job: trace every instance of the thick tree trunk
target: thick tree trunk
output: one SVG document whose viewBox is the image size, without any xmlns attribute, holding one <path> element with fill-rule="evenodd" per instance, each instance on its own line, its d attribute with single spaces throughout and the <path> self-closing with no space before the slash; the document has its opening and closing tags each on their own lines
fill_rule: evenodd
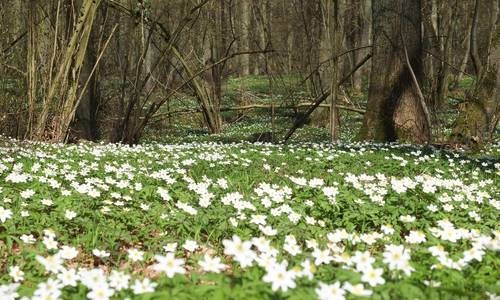
<svg viewBox="0 0 500 300">
<path fill-rule="evenodd" d="M 420 1 L 392 0 L 373 1 L 373 57 L 371 79 L 366 113 L 360 134 L 361 138 L 378 142 L 397 141 L 421 143 L 428 142 L 430 134 L 430 129 L 428 124 L 424 106 L 419 95 L 419 88 L 412 77 L 411 71 L 413 71 L 417 81 L 421 83 L 422 75 L 421 9 Z M 411 69 L 405 61 L 406 51 Z"/>
</svg>

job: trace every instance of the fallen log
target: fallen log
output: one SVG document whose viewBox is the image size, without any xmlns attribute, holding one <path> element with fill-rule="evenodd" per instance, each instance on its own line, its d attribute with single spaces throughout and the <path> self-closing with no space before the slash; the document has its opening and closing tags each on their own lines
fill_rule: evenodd
<svg viewBox="0 0 500 300">
<path fill-rule="evenodd" d="M 230 111 L 235 111 L 257 109 L 296 109 L 306 107 L 310 107 L 316 103 L 309 103 L 299 103 L 295 105 L 276 106 L 264 104 L 255 104 L 242 106 L 232 107 L 221 107 L 220 110 L 221 112 Z M 176 110 L 155 115 L 155 118 L 162 118 L 166 116 L 169 116 L 177 114 L 202 112 L 202 108 L 194 108 L 192 109 L 188 109 Z M 356 112 L 363 115 L 366 111 L 364 109 L 342 105 L 335 105 L 338 109 Z M 331 107 L 327 104 L 320 104 L 316 107 L 323 107 L 328 108 Z"/>
</svg>

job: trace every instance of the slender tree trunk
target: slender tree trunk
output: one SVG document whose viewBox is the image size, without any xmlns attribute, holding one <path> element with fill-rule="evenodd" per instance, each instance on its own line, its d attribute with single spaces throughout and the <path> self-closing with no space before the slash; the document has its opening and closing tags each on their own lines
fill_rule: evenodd
<svg viewBox="0 0 500 300">
<path fill-rule="evenodd" d="M 435 94 L 438 78 L 437 80 L 437 75 L 440 63 L 437 58 L 441 59 L 439 28 L 437 23 L 438 11 L 436 0 L 422 0 L 422 14 L 423 36 L 422 45 L 425 50 L 423 54 L 423 71 L 425 75 L 424 78 L 423 87 L 431 97 L 428 97 L 430 103 L 430 107 L 433 108 L 438 107 L 434 101 L 435 99 Z"/>
<path fill-rule="evenodd" d="M 454 56 L 454 65 L 458 66 L 460 70 L 455 79 L 454 86 L 457 86 L 462 80 L 465 72 L 468 72 L 467 68 L 468 68 L 470 60 L 470 44 L 471 31 L 475 0 L 469 0 L 465 1 L 458 1 L 458 6 L 455 13 L 457 14 L 454 31 L 454 40 L 452 53 Z"/>
<path fill-rule="evenodd" d="M 332 24 L 333 0 L 321 0 L 321 23 L 318 29 L 318 35 L 317 39 L 319 44 L 318 53 L 318 61 L 310 61 L 310 66 L 306 73 L 310 73 L 312 68 L 313 69 L 319 68 L 317 75 L 312 77 L 313 94 L 314 98 L 332 88 L 333 74 L 336 71 L 338 60 L 332 61 L 330 60 L 335 52 L 334 47 L 334 41 L 332 35 Z M 319 107 L 311 115 L 310 121 L 313 126 L 326 127 L 331 124 L 330 117 L 331 109 Z M 311 39 L 308 44 L 315 44 Z M 331 96 L 326 100 L 331 103 Z M 318 63 L 323 63 L 323 66 L 318 66 Z M 313 88 L 317 86 L 320 88 Z"/>
<path fill-rule="evenodd" d="M 331 40 L 332 54 L 334 58 L 333 63 L 333 67 L 331 84 L 330 115 L 330 134 L 331 142 L 335 142 L 338 138 L 339 132 L 339 113 L 337 107 L 336 108 L 339 90 L 338 86 L 340 69 L 340 58 L 338 57 L 341 47 L 341 30 L 339 16 L 340 5 L 339 0 L 332 0 L 333 11 L 331 15 L 332 19 L 330 21 L 330 28 L 332 28 Z"/>
<path fill-rule="evenodd" d="M 469 29 L 466 34 L 464 41 L 465 45 L 466 45 L 463 57 L 460 62 L 459 72 L 456 79 L 456 83 L 458 86 L 458 83 L 462 80 L 468 64 L 470 55 L 470 34 L 471 30 Z"/>
<path fill-rule="evenodd" d="M 351 0 L 347 1 L 345 15 L 346 15 L 345 22 L 345 36 L 346 49 L 353 49 L 362 46 L 363 32 L 364 28 L 363 11 L 363 0 Z M 349 72 L 360 60 L 365 55 L 359 51 L 352 51 L 347 57 L 347 65 L 344 69 L 344 72 Z M 354 90 L 361 90 L 361 72 L 357 72 L 352 75 L 351 81 L 351 85 Z"/>
<path fill-rule="evenodd" d="M 286 21 L 287 21 L 286 25 L 287 37 L 286 41 L 287 59 L 287 71 L 288 73 L 292 73 L 294 69 L 295 66 L 294 61 L 294 48 L 296 37 L 294 28 L 294 24 L 292 24 L 291 19 L 290 17 L 287 17 Z M 287 15 L 292 13 L 290 7 L 289 9 L 288 1 L 285 0 L 284 4 Z"/>
<path fill-rule="evenodd" d="M 259 19 L 260 7 L 260 0 L 258 1 L 252 1 L 251 8 L 252 13 L 251 22 L 251 28 L 253 28 L 251 37 L 252 43 L 257 49 L 262 50 L 264 46 L 261 43 L 261 28 Z M 250 58 L 250 71 L 252 75 L 258 75 L 260 72 L 260 55 L 251 55 Z"/>
<path fill-rule="evenodd" d="M 25 137 L 27 137 L 31 134 L 35 120 L 35 108 L 37 92 L 37 77 L 36 54 L 37 45 L 36 28 L 36 6 L 35 1 L 31 0 L 27 3 L 27 47 L 27 88 L 28 110 L 28 116 L 27 127 Z"/>
<path fill-rule="evenodd" d="M 239 40 L 240 47 L 240 51 L 249 51 L 249 45 L 250 33 L 249 35 L 250 27 L 250 19 L 251 15 L 250 6 L 249 0 L 240 0 L 240 14 L 241 18 L 240 25 L 240 30 L 241 34 Z M 250 74 L 250 55 L 240 55 L 240 75 L 245 76 Z"/>
<path fill-rule="evenodd" d="M 451 58 L 451 53 L 453 41 L 453 29 L 455 24 L 457 1 L 450 12 L 448 12 L 446 17 L 442 17 L 443 21 L 442 28 L 446 31 L 443 37 L 443 41 L 441 44 L 441 60 L 439 63 L 439 68 L 437 74 L 437 81 L 435 89 L 433 92 L 433 99 L 430 103 L 433 110 L 436 111 L 442 107 L 445 100 L 448 92 L 448 88 Z"/>
</svg>

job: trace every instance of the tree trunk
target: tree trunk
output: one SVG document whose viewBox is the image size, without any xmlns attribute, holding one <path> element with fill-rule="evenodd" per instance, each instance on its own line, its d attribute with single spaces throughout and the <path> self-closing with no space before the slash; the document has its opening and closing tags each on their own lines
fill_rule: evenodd
<svg viewBox="0 0 500 300">
<path fill-rule="evenodd" d="M 469 0 L 467 1 L 460 1 L 456 11 L 457 15 L 454 32 L 454 41 L 452 54 L 454 55 L 453 64 L 459 67 L 459 72 L 455 78 L 454 87 L 458 87 L 469 65 L 470 51 L 470 38 L 474 7 L 474 0 Z"/>
<path fill-rule="evenodd" d="M 320 8 L 321 12 L 321 23 L 317 31 L 319 36 L 317 38 L 319 45 L 317 52 L 318 61 L 312 61 L 310 58 L 314 56 L 309 54 L 310 64 L 307 74 L 313 69 L 319 68 L 316 75 L 311 78 L 313 89 L 311 94 L 315 97 L 322 94 L 327 90 L 332 89 L 333 72 L 337 72 L 337 67 L 338 58 L 333 61 L 331 59 L 335 52 L 333 48 L 335 46 L 332 35 L 332 29 L 333 27 L 331 23 L 333 8 L 332 0 L 322 0 Z M 331 125 L 330 117 L 331 109 L 320 107 L 311 113 L 310 123 L 314 126 L 323 127 L 327 127 L 330 122 Z M 314 40 L 310 39 L 307 44 L 314 44 Z M 327 100 L 327 102 L 332 103 L 330 95 Z M 321 66 L 317 65 L 320 63 L 325 63 Z M 333 87 L 337 90 L 339 88 Z M 311 26 L 311 31 L 313 27 Z"/>
<path fill-rule="evenodd" d="M 392 0 L 373 1 L 373 57 L 371 78 L 368 98 L 367 109 L 360 135 L 362 139 L 384 142 L 396 141 L 422 143 L 429 141 L 430 131 L 426 116 L 426 110 L 419 96 L 419 87 L 412 78 L 412 70 L 417 82 L 421 82 L 422 78 L 421 6 L 420 1 Z M 405 61 L 406 51 L 411 68 Z"/>
<path fill-rule="evenodd" d="M 341 32 L 339 16 L 340 5 L 339 0 L 332 0 L 332 7 L 333 11 L 331 15 L 330 25 L 331 31 L 332 29 L 331 40 L 332 56 L 334 57 L 333 64 L 333 68 L 331 84 L 330 109 L 330 136 L 331 142 L 335 142 L 338 138 L 339 132 L 339 114 L 338 110 L 336 106 L 337 102 L 339 88 L 338 87 L 340 68 L 340 58 L 338 57 L 341 47 Z"/>
<path fill-rule="evenodd" d="M 258 50 L 262 50 L 264 46 L 261 43 L 261 36 L 262 36 L 260 28 L 261 28 L 260 24 L 259 16 L 260 10 L 259 6 L 261 1 L 252 1 L 251 9 L 252 13 L 251 18 L 251 28 L 253 28 L 252 33 L 252 43 Z M 249 57 L 250 62 L 250 73 L 253 75 L 258 75 L 260 72 L 260 55 L 253 55 Z"/>
<path fill-rule="evenodd" d="M 423 33 L 424 37 L 422 43 L 424 48 L 427 52 L 423 55 L 424 61 L 424 72 L 426 76 L 426 87 L 429 91 L 432 89 L 437 61 L 434 57 L 439 56 L 439 47 L 438 28 L 435 27 L 435 22 L 436 6 L 435 0 L 422 0 L 422 17 Z"/>
<path fill-rule="evenodd" d="M 476 0 L 474 11 L 473 23 L 471 29 L 470 48 L 471 60 L 475 69 L 476 77 L 475 85 L 471 94 L 467 95 L 466 102 L 462 104 L 462 109 L 456 121 L 451 138 L 456 142 L 464 143 L 472 145 L 480 145 L 490 139 L 498 121 L 499 106 L 500 52 L 500 44 L 498 38 L 500 31 L 500 26 L 498 26 L 499 3 L 497 1 L 483 0 Z"/>
<path fill-rule="evenodd" d="M 87 89 L 84 93 L 76 111 L 75 120 L 71 126 L 72 132 L 76 133 L 77 137 L 92 141 L 94 141 L 98 138 L 97 117 L 97 111 L 100 100 L 100 86 L 98 78 L 99 72 L 96 70 L 92 75 L 92 68 L 96 65 L 98 52 L 97 46 L 98 42 L 96 35 L 96 32 L 92 32 L 86 55 L 86 59 L 80 77 L 80 85 L 84 86 L 88 79 L 89 83 Z"/>
<path fill-rule="evenodd" d="M 346 15 L 345 22 L 345 41 L 347 50 L 362 46 L 363 30 L 365 29 L 363 17 L 363 5 L 362 0 L 351 0 L 347 2 L 345 14 Z M 344 73 L 349 72 L 352 68 L 358 64 L 360 60 L 365 54 L 359 51 L 352 51 L 347 57 L 347 65 L 344 69 Z M 360 91 L 361 87 L 361 72 L 357 72 L 352 75 L 351 84 L 352 89 Z"/>
<path fill-rule="evenodd" d="M 456 22 L 458 6 L 458 2 L 451 3 L 447 1 L 426 0 L 422 10 L 423 16 L 424 39 L 423 44 L 425 51 L 424 57 L 425 81 L 424 87 L 429 95 L 428 100 L 430 109 L 435 112 L 441 108 L 447 95 L 448 87 L 449 66 L 452 62 L 451 55 L 451 51 L 453 43 L 453 32 Z"/>
<path fill-rule="evenodd" d="M 442 42 L 440 44 L 440 56 L 442 60 L 438 63 L 439 67 L 437 74 L 437 77 L 435 89 L 433 91 L 432 100 L 430 104 L 433 110 L 436 111 L 442 107 L 447 95 L 450 69 L 449 65 L 451 61 L 451 54 L 453 38 L 453 30 L 455 22 L 456 14 L 456 2 L 452 12 L 448 12 L 446 17 L 442 17 L 443 23 L 441 27 L 445 31 L 442 38 Z"/>
<path fill-rule="evenodd" d="M 251 18 L 250 5 L 249 0 L 241 0 L 240 9 L 240 14 L 241 18 L 240 23 L 240 32 L 241 32 L 239 40 L 240 51 L 249 51 L 249 41 L 250 37 L 249 33 L 250 29 L 250 16 Z M 240 76 L 246 76 L 250 74 L 250 59 L 249 55 L 240 55 Z"/>
<path fill-rule="evenodd" d="M 36 53 L 37 46 L 36 27 L 36 13 L 35 1 L 30 0 L 27 4 L 27 39 L 27 72 L 26 70 L 27 78 L 27 88 L 28 110 L 28 120 L 26 126 L 27 126 L 26 130 L 25 137 L 28 137 L 31 133 L 33 126 L 35 122 L 35 111 L 37 84 Z"/>
<path fill-rule="evenodd" d="M 101 0 L 84 0 L 80 8 L 80 14 L 77 22 L 67 46 L 61 55 L 56 76 L 51 79 L 48 83 L 47 94 L 44 100 L 42 110 L 38 118 L 35 130 L 32 137 L 38 140 L 46 139 L 48 134 L 51 136 L 47 138 L 56 142 L 61 142 L 66 141 L 68 129 L 73 118 L 78 104 L 79 79 L 83 64 L 87 47 L 88 41 L 93 24 L 96 12 Z"/>
</svg>

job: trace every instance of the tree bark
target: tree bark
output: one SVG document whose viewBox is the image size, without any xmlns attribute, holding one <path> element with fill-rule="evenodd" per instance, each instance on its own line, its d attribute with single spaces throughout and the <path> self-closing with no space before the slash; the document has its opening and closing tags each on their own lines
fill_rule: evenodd
<svg viewBox="0 0 500 300">
<path fill-rule="evenodd" d="M 418 84 L 422 79 L 421 5 L 420 1 L 394 0 L 380 0 L 373 2 L 373 48 L 372 69 L 367 107 L 360 135 L 362 139 L 371 140 L 379 142 L 390 142 L 398 140 L 404 142 L 424 143 L 429 141 L 430 129 L 426 119 L 425 109 L 422 104 L 419 93 L 419 87 L 412 78 L 411 68 Z M 405 47 L 411 67 L 405 62 Z"/>
<path fill-rule="evenodd" d="M 366 28 L 363 18 L 364 13 L 363 8 L 363 0 L 351 0 L 347 2 L 345 13 L 346 16 L 345 21 L 345 39 L 346 49 L 353 49 L 362 46 L 363 32 Z M 343 69 L 347 72 L 353 68 L 365 54 L 354 50 L 347 57 L 348 66 Z M 359 91 L 361 88 L 361 72 L 357 72 L 352 75 L 351 82 L 351 87 L 355 90 Z"/>
<path fill-rule="evenodd" d="M 239 41 L 240 51 L 249 51 L 249 43 L 250 33 L 249 35 L 250 27 L 250 16 L 251 18 L 250 5 L 249 0 L 240 0 L 240 14 L 241 18 L 240 23 L 240 33 Z M 241 55 L 239 61 L 240 59 L 240 76 L 246 76 L 250 74 L 250 55 Z"/>
<path fill-rule="evenodd" d="M 57 142 L 65 141 L 67 137 L 67 132 L 78 105 L 78 98 L 77 94 L 79 86 L 79 79 L 83 64 L 87 48 L 88 40 L 93 24 L 96 12 L 101 0 L 84 0 L 80 8 L 80 14 L 67 46 L 61 55 L 57 73 L 48 83 L 47 94 L 44 100 L 42 110 L 37 121 L 36 127 L 32 136 L 35 139 L 40 140 L 47 139 L 46 135 L 50 134 L 49 140 Z"/>
<path fill-rule="evenodd" d="M 454 54 L 454 65 L 459 66 L 459 72 L 456 76 L 454 84 L 455 88 L 461 82 L 469 64 L 470 52 L 470 45 L 471 29 L 472 23 L 471 19 L 473 19 L 474 4 L 472 0 L 466 1 L 459 1 L 459 5 L 457 9 L 457 18 L 455 26 L 454 35 L 456 36 L 454 40 L 453 49 L 452 53 Z"/>
<path fill-rule="evenodd" d="M 36 6 L 35 1 L 31 0 L 27 4 L 27 35 L 27 72 L 26 70 L 27 77 L 26 79 L 27 85 L 28 113 L 28 120 L 26 126 L 27 126 L 25 136 L 25 138 L 30 135 L 35 121 L 35 109 L 37 89 L 37 79 L 36 56 L 37 43 L 36 28 Z"/>
<path fill-rule="evenodd" d="M 340 5 L 339 0 L 332 0 L 331 6 L 333 10 L 330 16 L 329 27 L 332 31 L 331 36 L 331 49 L 333 57 L 334 57 L 331 84 L 330 109 L 330 136 L 331 142 L 335 142 L 338 139 L 339 133 L 340 118 L 338 110 L 336 106 L 339 92 L 339 87 L 338 85 L 340 69 L 340 59 L 339 55 L 341 47 L 341 29 L 339 17 L 340 13 Z"/>
<path fill-rule="evenodd" d="M 85 91 L 76 111 L 75 120 L 71 126 L 71 131 L 76 133 L 78 138 L 83 138 L 87 140 L 94 141 L 98 138 L 97 117 L 97 111 L 100 100 L 100 84 L 98 79 L 99 71 L 97 70 L 92 74 L 93 67 L 97 64 L 98 46 L 100 43 L 97 39 L 96 32 L 92 31 L 90 39 L 90 42 L 87 49 L 86 57 L 80 78 L 80 86 L 83 86 L 88 80 L 88 89 Z"/>
</svg>

